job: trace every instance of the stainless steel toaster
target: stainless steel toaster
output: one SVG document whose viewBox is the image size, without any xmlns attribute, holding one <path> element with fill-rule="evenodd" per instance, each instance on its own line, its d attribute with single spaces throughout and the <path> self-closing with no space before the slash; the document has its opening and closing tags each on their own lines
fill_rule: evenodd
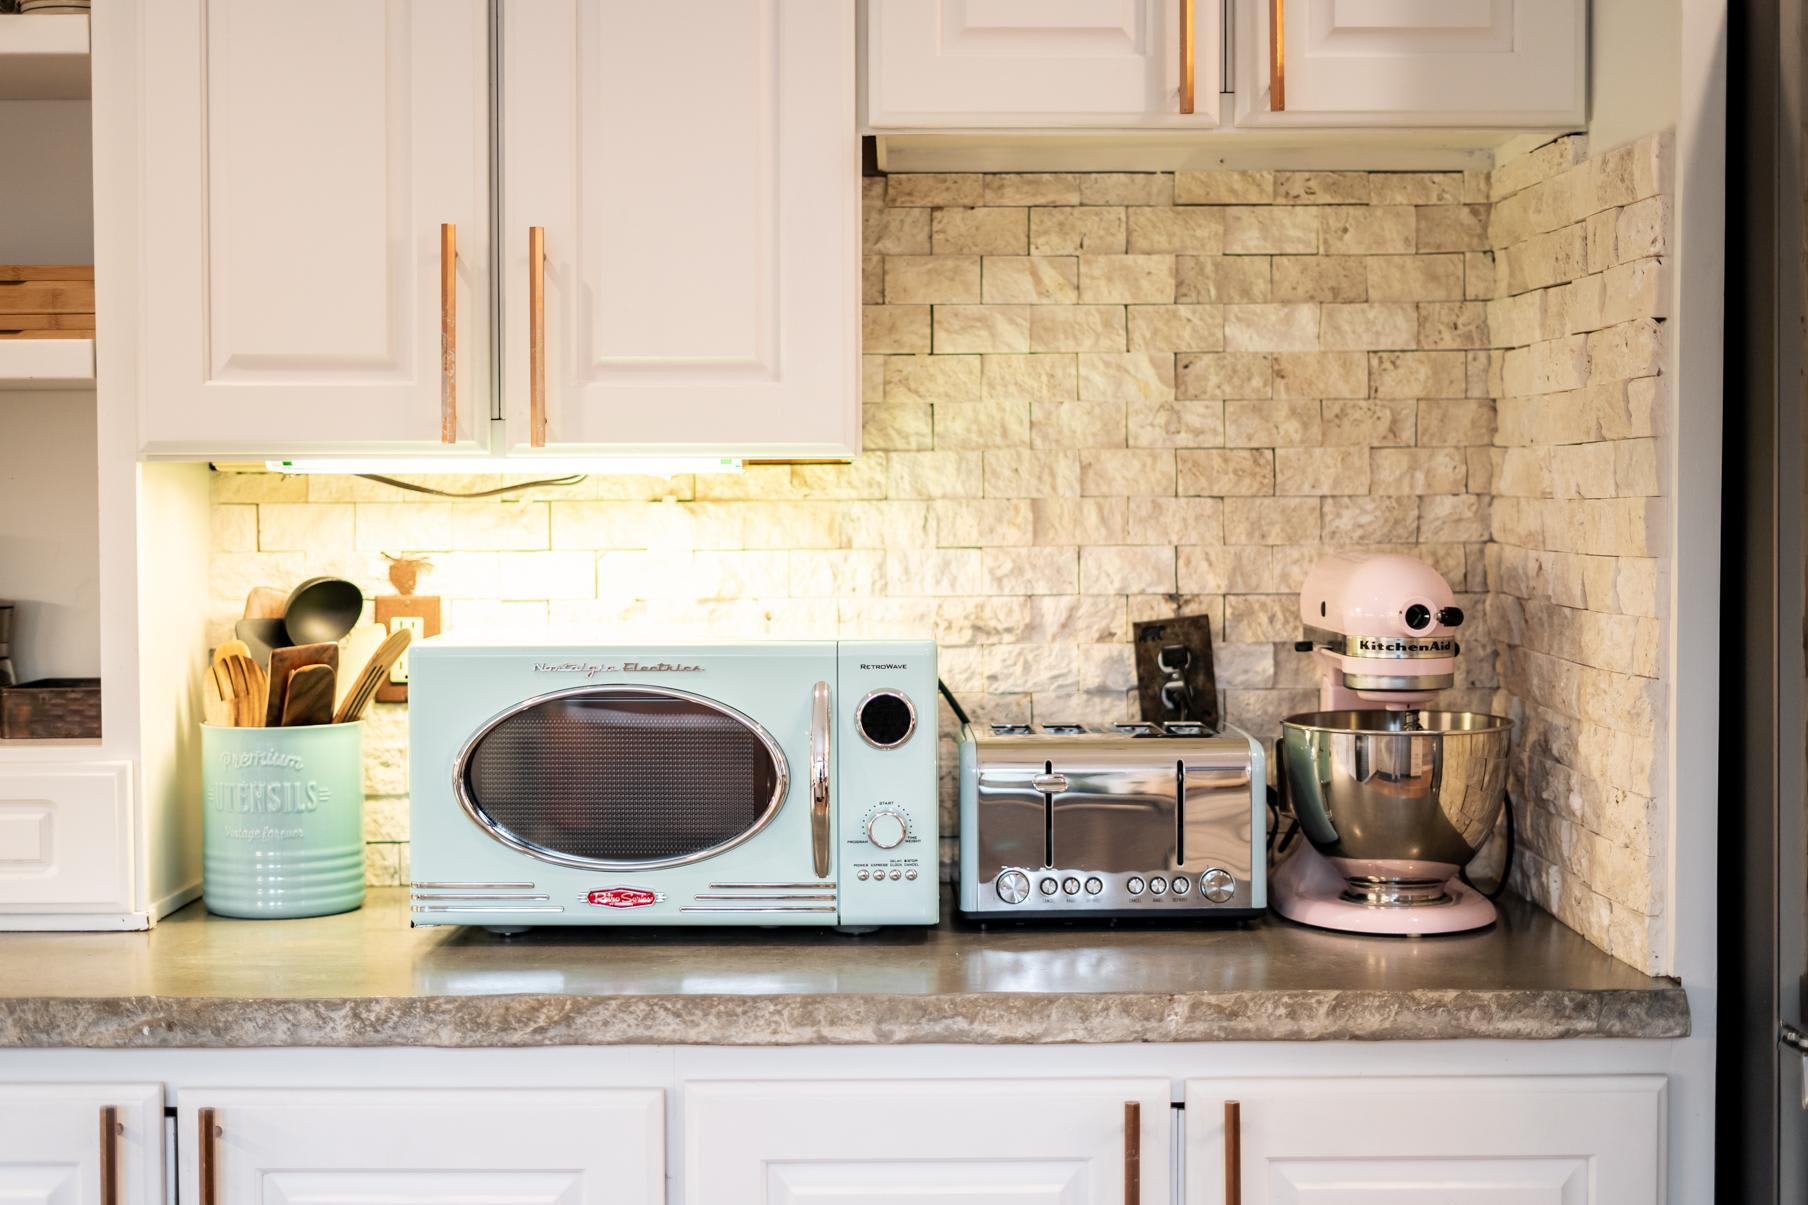
<svg viewBox="0 0 1808 1205">
<path fill-rule="evenodd" d="M 1238 918 L 1257 915 L 1266 907 L 1266 766 L 1262 745 L 1233 727 L 1212 731 L 1197 723 L 1131 723 L 1095 730 L 1076 724 L 964 725 L 960 740 L 960 908 L 974 918 L 1097 917 Z"/>
</svg>

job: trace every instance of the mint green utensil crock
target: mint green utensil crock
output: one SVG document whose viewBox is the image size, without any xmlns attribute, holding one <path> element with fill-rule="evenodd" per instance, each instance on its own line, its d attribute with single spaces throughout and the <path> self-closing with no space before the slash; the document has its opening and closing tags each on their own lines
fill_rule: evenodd
<svg viewBox="0 0 1808 1205">
<path fill-rule="evenodd" d="M 361 723 L 282 728 L 202 726 L 204 837 L 204 903 L 210 912 L 234 918 L 288 918 L 327 915 L 360 908 L 365 892 Z"/>
</svg>

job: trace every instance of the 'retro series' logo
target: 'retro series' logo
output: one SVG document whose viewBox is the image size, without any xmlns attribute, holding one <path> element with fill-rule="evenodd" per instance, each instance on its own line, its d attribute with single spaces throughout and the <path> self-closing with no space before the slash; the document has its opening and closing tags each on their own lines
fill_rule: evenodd
<svg viewBox="0 0 1808 1205">
<path fill-rule="evenodd" d="M 622 909 L 648 906 L 663 900 L 664 896 L 657 892 L 635 887 L 616 886 L 591 890 L 585 898 L 588 904 L 595 906 Z"/>
</svg>

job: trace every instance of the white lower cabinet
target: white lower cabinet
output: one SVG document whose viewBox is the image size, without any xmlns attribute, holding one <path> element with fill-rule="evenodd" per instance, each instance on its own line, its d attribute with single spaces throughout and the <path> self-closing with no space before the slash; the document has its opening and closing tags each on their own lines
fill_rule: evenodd
<svg viewBox="0 0 1808 1205">
<path fill-rule="evenodd" d="M 699 1205 L 1093 1205 L 1158 1204 L 1170 1201 L 1171 1108 L 1169 1080 L 1135 1079 L 935 1080 L 693 1082 L 686 1086 L 684 1104 L 684 1200 Z M 1125 1192 L 1132 1158 L 1141 1193 Z"/>
<path fill-rule="evenodd" d="M 12 1205 L 83 1205 L 90 1202 L 111 1202 L 120 1205 L 155 1205 L 163 1200 L 165 1142 L 160 1085 L 90 1083 L 65 1085 L 0 1084 L 0 1201 Z"/>
<path fill-rule="evenodd" d="M 1199 1079 L 1186 1081 L 1186 1205 L 1218 1205 L 1232 1198 L 1226 1179 L 1227 1100 L 1239 1104 L 1241 1203 L 1287 1205 L 1654 1205 L 1663 1199 L 1665 1077 L 1654 1075 L 1570 1077 Z"/>
<path fill-rule="evenodd" d="M 517 1205 L 659 1205 L 665 1201 L 663 1092 L 656 1090 L 514 1089 L 200 1089 L 178 1093 L 179 1200 L 236 1205 L 345 1205 L 349 1202 L 382 1202 L 386 1205 L 502 1201 Z"/>
<path fill-rule="evenodd" d="M 130 832 L 131 768 L 124 762 L 0 765 L 0 913 L 46 911 L 90 914 L 130 911 L 133 899 Z M 0 928 L 8 927 L 0 915 Z"/>
</svg>

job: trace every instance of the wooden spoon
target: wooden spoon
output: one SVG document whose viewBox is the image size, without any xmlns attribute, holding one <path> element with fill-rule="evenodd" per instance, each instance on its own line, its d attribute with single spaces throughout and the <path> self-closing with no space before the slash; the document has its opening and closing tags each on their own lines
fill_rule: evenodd
<svg viewBox="0 0 1808 1205">
<path fill-rule="evenodd" d="M 341 703 L 334 717 L 336 723 L 356 722 L 361 718 L 377 690 L 407 647 L 411 639 L 411 631 L 406 628 L 399 628 L 390 634 L 365 665 L 352 689 Z"/>
<path fill-rule="evenodd" d="M 213 688 L 213 696 L 223 702 L 229 704 L 234 696 L 231 683 L 225 667 L 226 660 L 236 655 L 250 657 L 250 651 L 247 645 L 241 640 L 234 639 L 223 642 L 215 651 L 209 666 L 209 680 Z"/>
<path fill-rule="evenodd" d="M 337 644 L 325 642 L 272 650 L 268 682 L 268 696 L 263 723 L 267 726 L 281 726 L 291 675 L 304 666 L 325 665 L 337 671 L 339 650 Z"/>
<path fill-rule="evenodd" d="M 333 702 L 336 673 L 333 667 L 323 664 L 313 664 L 296 669 L 289 679 L 283 708 L 282 727 L 319 725 L 331 723 L 333 718 Z"/>
</svg>

